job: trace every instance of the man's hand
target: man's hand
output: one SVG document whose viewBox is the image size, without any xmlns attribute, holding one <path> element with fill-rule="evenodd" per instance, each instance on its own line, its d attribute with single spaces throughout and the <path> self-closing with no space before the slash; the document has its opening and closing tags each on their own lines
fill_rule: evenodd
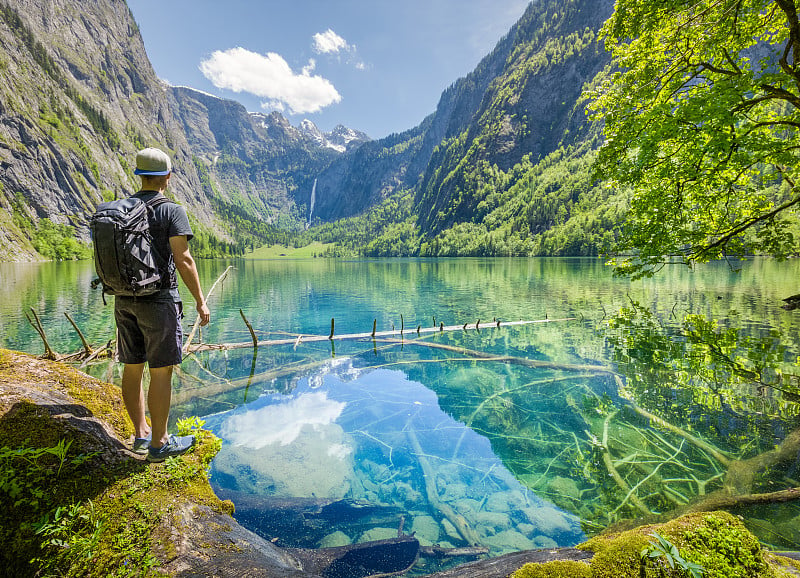
<svg viewBox="0 0 800 578">
<path fill-rule="evenodd" d="M 206 303 L 202 302 L 197 304 L 196 309 L 200 318 L 200 325 L 204 326 L 208 324 L 210 319 L 210 311 Z"/>
</svg>

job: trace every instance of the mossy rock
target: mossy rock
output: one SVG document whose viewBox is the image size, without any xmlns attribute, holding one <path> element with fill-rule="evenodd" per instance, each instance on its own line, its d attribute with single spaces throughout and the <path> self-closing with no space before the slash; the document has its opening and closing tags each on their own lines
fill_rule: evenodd
<svg viewBox="0 0 800 578">
<path fill-rule="evenodd" d="M 7 505 L 0 510 L 0 542 L 8 546 L 0 551 L 0 565 L 8 575 L 44 575 L 95 576 L 128 575 L 130 567 L 142 570 L 141 575 L 158 575 L 158 566 L 176 557 L 170 544 L 180 544 L 187 536 L 175 536 L 174 512 L 181 507 L 205 507 L 223 516 L 232 513 L 232 503 L 220 501 L 211 489 L 205 473 L 221 442 L 209 432 L 197 430 L 197 445 L 189 454 L 154 465 L 127 450 L 122 440 L 133 432 L 126 415 L 119 388 L 60 364 L 0 349 L 0 498 Z M 35 533 L 42 521 L 48 522 L 52 534 Z"/>
<path fill-rule="evenodd" d="M 592 578 L 592 570 L 589 564 L 584 562 L 570 561 L 552 561 L 539 564 L 527 564 L 514 573 L 510 578 Z"/>
<path fill-rule="evenodd" d="M 764 551 L 756 538 L 750 533 L 739 519 L 726 512 L 688 514 L 659 526 L 650 525 L 619 533 L 602 534 L 591 539 L 577 547 L 595 553 L 591 563 L 593 578 L 632 578 L 661 576 L 660 570 L 652 563 L 642 572 L 641 550 L 649 545 L 652 533 L 657 532 L 676 546 L 684 560 L 703 566 L 705 578 L 776 578 L 787 575 L 770 564 L 768 554 Z"/>
</svg>

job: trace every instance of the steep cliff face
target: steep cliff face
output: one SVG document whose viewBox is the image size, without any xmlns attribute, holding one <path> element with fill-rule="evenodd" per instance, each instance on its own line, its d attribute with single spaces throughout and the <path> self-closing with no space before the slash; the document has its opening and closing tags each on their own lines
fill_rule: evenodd
<svg viewBox="0 0 800 578">
<path fill-rule="evenodd" d="M 86 240 L 86 219 L 99 201 L 129 194 L 137 189 L 138 181 L 132 174 L 135 152 L 141 146 L 160 146 L 171 152 L 176 170 L 170 189 L 199 221 L 213 227 L 214 220 L 193 165 L 185 136 L 169 105 L 169 93 L 156 76 L 148 60 L 139 31 L 124 0 L 89 0 L 79 3 L 62 0 L 3 0 L 0 4 L 0 150 L 0 204 L 6 215 L 0 245 L 11 259 L 24 259 L 33 256 L 31 242 L 41 218 L 76 227 Z"/>
<path fill-rule="evenodd" d="M 580 99 L 584 86 L 608 65 L 610 58 L 597 40 L 597 31 L 614 10 L 611 0 L 541 0 L 530 5 L 525 14 L 485 62 L 485 74 L 496 71 L 484 91 L 470 123 L 460 132 L 450 131 L 431 156 L 423 178 L 417 190 L 419 223 L 423 231 L 433 234 L 453 226 L 457 222 L 472 221 L 487 191 L 496 186 L 498 171 L 507 172 L 526 157 L 534 164 L 559 148 L 584 143 L 591 135 L 592 127 L 585 116 L 585 103 Z M 455 85 L 454 91 L 471 93 L 468 87 Z"/>
</svg>

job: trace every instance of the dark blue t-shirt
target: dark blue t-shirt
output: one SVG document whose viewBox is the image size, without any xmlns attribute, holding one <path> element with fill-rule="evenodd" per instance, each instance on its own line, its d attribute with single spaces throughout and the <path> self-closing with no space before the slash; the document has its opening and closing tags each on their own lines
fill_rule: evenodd
<svg viewBox="0 0 800 578">
<path fill-rule="evenodd" d="M 181 299 L 178 289 L 178 283 L 175 264 L 171 248 L 169 244 L 169 238 L 176 236 L 187 236 L 187 239 L 192 239 L 193 233 L 185 209 L 181 206 L 173 202 L 166 202 L 153 208 L 149 224 L 153 241 L 153 247 L 157 253 L 157 261 L 165 279 L 159 292 L 153 295 L 135 298 L 139 300 L 170 300 L 180 303 Z M 132 196 L 146 202 L 162 194 L 156 191 L 140 191 Z"/>
</svg>

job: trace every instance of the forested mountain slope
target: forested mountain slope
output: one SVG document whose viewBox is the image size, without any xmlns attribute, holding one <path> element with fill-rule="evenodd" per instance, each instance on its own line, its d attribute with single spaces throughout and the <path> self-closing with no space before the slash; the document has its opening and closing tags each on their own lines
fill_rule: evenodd
<svg viewBox="0 0 800 578">
<path fill-rule="evenodd" d="M 177 170 L 173 193 L 190 208 L 199 221 L 210 226 L 215 221 L 202 195 L 199 180 L 192 166 L 190 148 L 168 104 L 168 94 L 150 67 L 138 29 L 123 0 L 88 0 L 79 4 L 62 0 L 0 2 L 0 202 L 0 245 L 11 259 L 35 258 L 34 246 L 46 241 L 46 235 L 59 225 L 85 230 L 87 215 L 99 201 L 128 193 L 135 185 L 131 167 L 136 148 L 145 143 L 159 143 L 170 150 Z"/>
<path fill-rule="evenodd" d="M 608 66 L 610 59 L 597 38 L 597 31 L 614 10 L 611 0 L 542 0 L 532 3 L 519 21 L 470 75 L 454 83 L 443 94 L 436 112 L 410 132 L 374 142 L 336 160 L 320 178 L 319 188 L 336 217 L 355 215 L 366 200 L 372 207 L 347 221 L 325 225 L 312 232 L 313 237 L 372 255 L 594 255 L 613 239 L 627 205 L 623 195 L 600 188 L 590 173 L 599 138 L 599 125 L 588 120 L 582 93 Z M 391 155 L 397 160 L 388 171 L 382 168 Z M 349 185 L 357 173 L 358 186 Z"/>
<path fill-rule="evenodd" d="M 131 170 L 135 151 L 145 146 L 161 146 L 174 157 L 175 173 L 170 192 L 189 209 L 197 234 L 198 255 L 235 254 L 258 244 L 289 240 L 309 220 L 321 224 L 296 242 L 313 239 L 338 242 L 339 250 L 374 255 L 475 255 L 594 254 L 613 236 L 626 203 L 593 183 L 590 170 L 599 130 L 586 119 L 581 92 L 608 64 L 609 58 L 597 40 L 597 30 L 613 10 L 612 0 L 537 0 L 471 73 L 444 90 L 436 110 L 416 128 L 375 141 L 341 126 L 326 136 L 308 122 L 293 128 L 281 114 L 250 114 L 239 104 L 188 88 L 167 86 L 156 77 L 127 4 L 122 0 L 89 0 L 77 6 L 62 0 L 0 0 L 0 209 L 0 246 L 4 259 L 67 258 L 87 254 L 86 218 L 100 201 L 130 194 L 139 185 Z M 309 215 L 311 192 L 315 191 L 315 210 Z"/>
</svg>

